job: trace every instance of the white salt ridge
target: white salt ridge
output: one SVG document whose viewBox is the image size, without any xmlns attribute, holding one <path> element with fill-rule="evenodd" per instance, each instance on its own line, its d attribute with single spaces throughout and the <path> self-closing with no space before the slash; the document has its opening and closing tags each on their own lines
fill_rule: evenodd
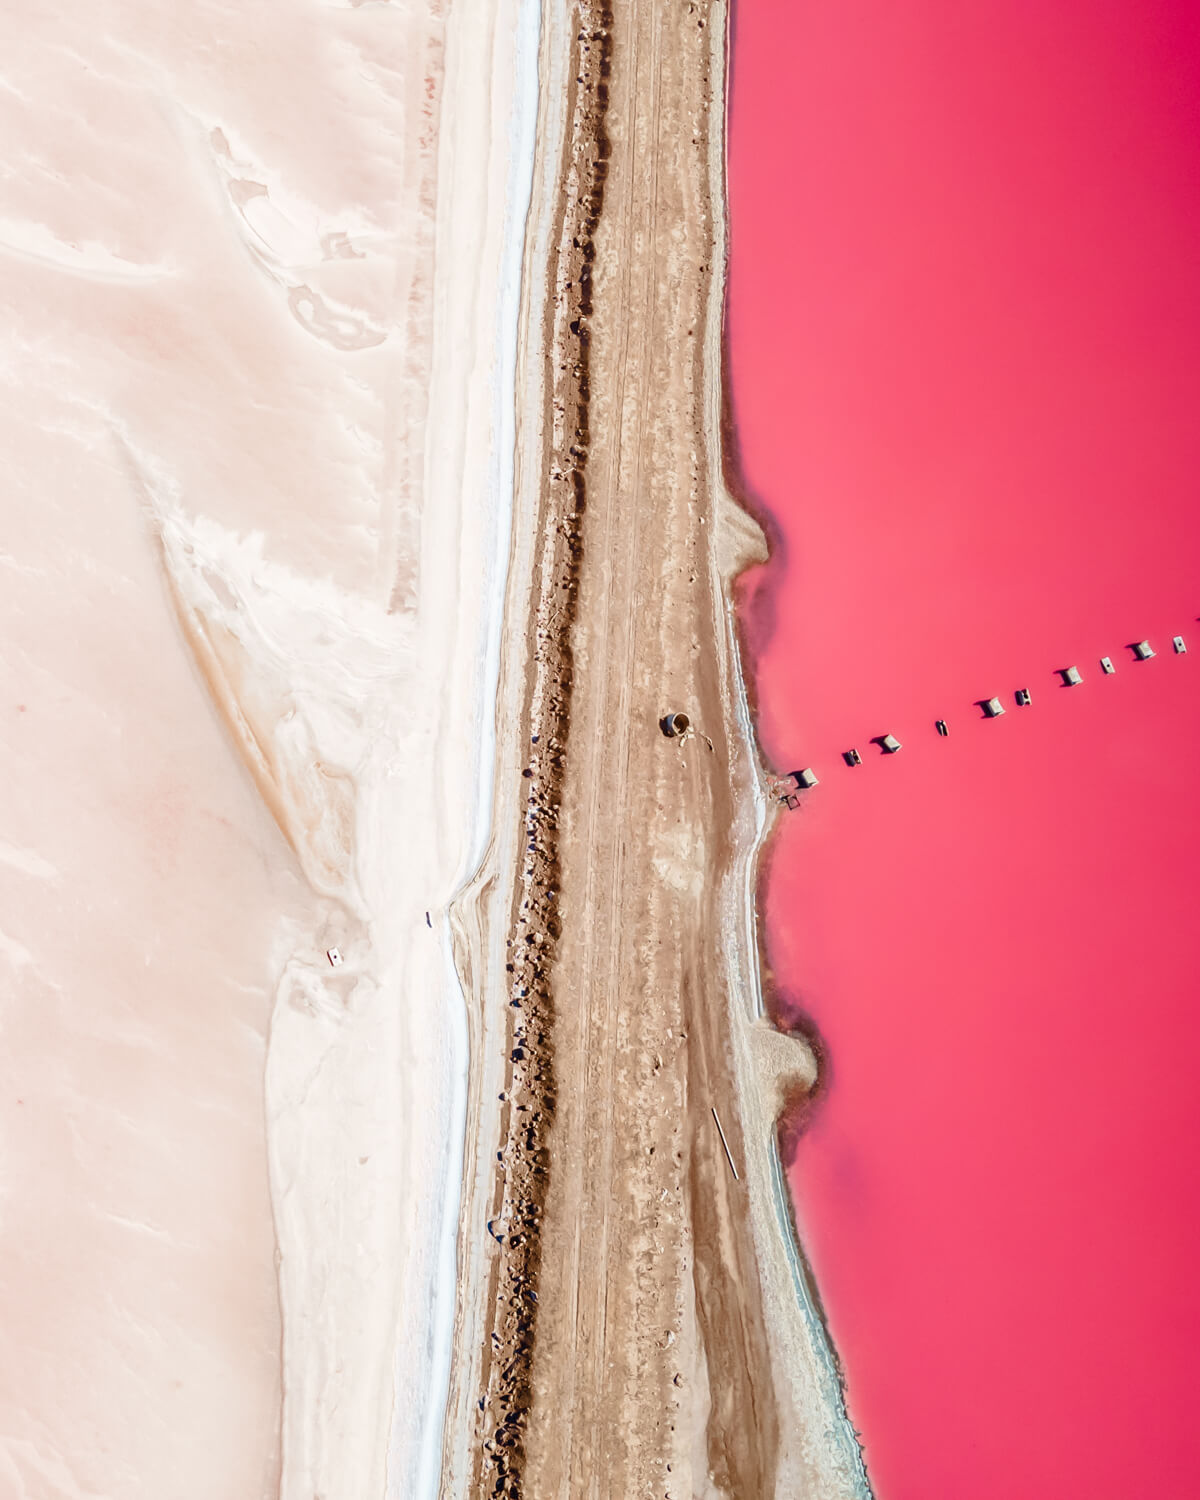
<svg viewBox="0 0 1200 1500">
<path fill-rule="evenodd" d="M 56 879 L 59 872 L 55 866 L 32 851 L 18 847 L 0 839 L 0 863 L 38 880 L 49 881 Z"/>
<path fill-rule="evenodd" d="M 516 366 L 526 220 L 530 205 L 536 138 L 540 7 L 537 0 L 520 0 L 504 6 L 492 38 L 493 53 L 475 64 L 489 66 L 491 84 L 511 79 L 509 111 L 503 134 L 495 130 L 491 151 L 502 159 L 486 172 L 487 179 L 504 181 L 494 328 L 490 437 L 487 453 L 486 505 L 478 523 L 486 541 L 483 550 L 485 615 L 477 670 L 479 687 L 478 753 L 474 762 L 475 793 L 471 837 L 455 876 L 454 895 L 463 890 L 482 862 L 491 831 L 496 747 L 495 711 L 513 503 L 515 451 Z M 394 1421 L 389 1452 L 389 1499 L 437 1500 L 441 1473 L 442 1443 L 450 1376 L 457 1276 L 457 1229 L 462 1186 L 462 1152 L 466 1110 L 467 1035 L 461 994 L 447 922 L 438 924 L 447 986 L 461 1004 L 449 1007 L 455 1019 L 456 1077 L 453 1128 L 457 1150 L 449 1162 L 440 1236 L 439 1286 L 429 1373 L 435 1400 L 423 1425 L 415 1484 L 407 1483 L 412 1472 L 401 1423 Z M 457 57 L 449 50 L 447 94 Z M 475 86 L 465 67 L 460 77 L 464 90 Z M 455 284 L 448 276 L 443 284 L 452 298 Z M 486 164 L 481 153 L 475 168 Z"/>
<path fill-rule="evenodd" d="M 170 263 L 140 263 L 127 260 L 94 241 L 68 242 L 59 238 L 45 225 L 36 221 L 0 218 L 0 253 L 26 258 L 71 274 L 93 278 L 137 283 L 157 280 L 177 273 L 178 267 Z"/>
</svg>

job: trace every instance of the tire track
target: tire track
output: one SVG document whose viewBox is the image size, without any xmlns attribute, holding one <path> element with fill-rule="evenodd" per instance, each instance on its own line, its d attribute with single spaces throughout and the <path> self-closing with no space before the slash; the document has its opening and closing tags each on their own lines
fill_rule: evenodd
<svg viewBox="0 0 1200 1500">
<path fill-rule="evenodd" d="M 562 925 L 558 916 L 560 809 L 574 679 L 572 636 L 576 619 L 587 500 L 586 474 L 590 447 L 590 329 L 595 235 L 603 205 L 610 147 L 604 132 L 611 50 L 611 11 L 604 1 L 581 4 L 575 103 L 557 272 L 553 348 L 562 355 L 549 385 L 550 470 L 536 598 L 531 682 L 525 715 L 529 761 L 522 774 L 528 786 L 522 840 L 522 867 L 516 888 L 507 969 L 511 977 L 510 1069 L 503 1144 L 498 1155 L 501 1211 L 487 1226 L 496 1247 L 491 1327 L 484 1359 L 476 1487 L 480 1493 L 517 1500 L 523 1492 L 533 1353 L 536 1342 L 542 1222 L 550 1168 L 549 1131 L 556 1109 L 554 959 Z"/>
</svg>

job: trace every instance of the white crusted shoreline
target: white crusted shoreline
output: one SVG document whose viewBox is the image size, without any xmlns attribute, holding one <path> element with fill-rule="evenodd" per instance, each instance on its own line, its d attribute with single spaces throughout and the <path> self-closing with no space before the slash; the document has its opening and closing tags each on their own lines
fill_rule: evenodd
<svg viewBox="0 0 1200 1500">
<path fill-rule="evenodd" d="M 0 1130 L 0 1312 L 18 1355 L 0 1381 L 0 1487 L 20 1493 L 184 1500 L 371 1500 L 437 1494 L 453 1314 L 468 1033 L 446 912 L 479 863 L 489 831 L 498 648 L 511 522 L 515 358 L 524 220 L 532 166 L 538 37 L 536 0 L 310 7 L 216 0 L 202 12 L 69 3 L 1 22 L 0 119 L 12 148 L 0 199 L 0 441 L 6 460 L 0 755 L 7 793 L 1 848 L 0 1023 L 6 1038 Z"/>
<path fill-rule="evenodd" d="M 382 1169 L 366 1184 L 347 1165 L 346 1111 L 372 1065 L 356 1044 L 323 1055 L 321 1073 L 338 1072 L 345 1087 L 326 1122 L 313 1122 L 312 1059 L 289 1023 L 289 999 L 276 1003 L 283 1031 L 272 1033 L 271 1071 L 304 1081 L 294 1120 L 297 1133 L 334 1142 L 342 1162 L 321 1156 L 275 1178 L 278 1212 L 307 1191 L 313 1210 L 280 1236 L 285 1355 L 284 1497 L 437 1496 L 451 1352 L 467 1059 L 465 1014 L 445 912 L 477 867 L 490 832 L 496 683 L 512 499 L 514 370 L 524 221 L 532 164 L 538 33 L 533 0 L 514 0 L 484 17 L 461 3 L 448 12 L 439 140 L 429 407 L 411 676 L 399 688 L 396 705 L 413 743 L 388 783 L 360 784 L 360 855 L 374 830 L 388 829 L 390 849 L 378 862 L 386 877 L 368 918 L 381 1003 L 366 1015 L 362 1042 L 392 1059 L 396 1098 L 376 1123 Z M 380 1244 L 372 1279 L 342 1275 L 345 1243 L 327 1231 L 331 1184 L 341 1186 L 339 1215 L 358 1206 Z M 331 1398 L 328 1358 L 338 1346 L 346 1401 Z M 281 1111 L 271 1130 L 273 1160 L 290 1127 Z M 314 1340 L 311 1317 L 318 1308 L 331 1322 Z M 299 1276 L 287 1279 L 289 1248 L 299 1261 Z"/>
<path fill-rule="evenodd" d="M 495 275 L 489 440 L 481 455 L 486 465 L 487 502 L 479 519 L 485 538 L 482 598 L 487 602 L 473 671 L 477 680 L 478 734 L 473 767 L 476 787 L 471 837 L 456 871 L 447 905 L 459 896 L 478 871 L 491 839 L 494 795 L 497 693 L 513 506 L 516 411 L 515 378 L 526 218 L 532 183 L 536 125 L 539 0 L 511 0 L 492 14 L 490 35 L 461 5 L 451 14 L 447 50 L 447 95 L 455 88 L 464 102 L 485 85 L 487 96 L 495 96 L 487 152 L 480 152 L 474 163 L 476 179 L 482 166 L 494 258 L 482 273 Z M 428 1414 L 421 1437 L 415 1481 L 409 1454 L 393 1433 L 389 1448 L 389 1496 L 435 1500 L 440 1490 L 445 1419 L 450 1378 L 457 1280 L 457 1242 L 466 1113 L 467 1029 L 451 930 L 443 910 L 439 930 L 448 1006 L 454 1017 L 457 1070 L 452 1126 L 453 1134 L 439 1231 L 440 1264 L 434 1348 L 429 1377 L 436 1404 Z M 466 277 L 453 252 L 454 227 L 447 225 L 439 265 L 440 294 L 453 303 Z M 512 82 L 510 94 L 495 88 L 501 79 Z M 496 205 L 489 187 L 504 182 Z"/>
</svg>

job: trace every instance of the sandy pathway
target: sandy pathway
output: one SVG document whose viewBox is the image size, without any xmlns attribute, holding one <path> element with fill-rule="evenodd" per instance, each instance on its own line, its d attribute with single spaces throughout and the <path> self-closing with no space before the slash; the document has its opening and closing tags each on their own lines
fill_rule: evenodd
<svg viewBox="0 0 1200 1500">
<path fill-rule="evenodd" d="M 446 1491 L 537 1497 L 855 1495 L 858 1464 L 819 1329 L 806 1315 L 790 1240 L 782 1230 L 770 1143 L 780 1074 L 811 1081 L 812 1056 L 758 1022 L 747 881 L 763 809 L 729 646 L 727 579 L 762 543 L 724 492 L 720 464 L 721 132 L 725 18 L 722 6 L 593 5 L 549 14 L 543 50 L 544 103 L 530 247 L 521 480 L 509 613 L 514 629 L 502 692 L 501 796 L 493 856 L 463 917 L 462 956 L 483 993 L 470 1124 L 478 1144 L 464 1207 L 460 1368 L 447 1453 Z M 659 718 L 682 708 L 702 732 L 682 745 L 660 733 Z M 740 1177 L 735 1181 L 712 1114 L 717 1109 Z"/>
</svg>

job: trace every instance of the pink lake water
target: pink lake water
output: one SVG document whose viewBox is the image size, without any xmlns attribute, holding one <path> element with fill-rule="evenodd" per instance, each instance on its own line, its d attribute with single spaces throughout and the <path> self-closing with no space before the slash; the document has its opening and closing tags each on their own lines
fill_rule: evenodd
<svg viewBox="0 0 1200 1500">
<path fill-rule="evenodd" d="M 743 582 L 741 605 L 764 751 L 781 771 L 812 764 L 822 781 L 781 824 L 760 894 L 780 1010 L 811 1016 L 828 1050 L 827 1086 L 788 1164 L 801 1239 L 814 1271 L 879 1500 L 1119 1499 L 1200 1493 L 1200 1167 L 1200 624 L 1200 6 L 1161 0 L 1009 0 L 1005 5 L 943 0 L 736 0 L 732 55 L 729 342 L 733 410 L 746 489 L 777 531 L 773 562 Z M 995 693 L 1008 712 L 985 722 L 973 701 Z M 888 731 L 905 747 L 883 758 L 868 740 Z M 1145 636 L 1158 654 L 1141 664 L 1125 646 Z M 1067 689 L 1053 673 L 1073 664 L 1085 681 Z"/>
</svg>

